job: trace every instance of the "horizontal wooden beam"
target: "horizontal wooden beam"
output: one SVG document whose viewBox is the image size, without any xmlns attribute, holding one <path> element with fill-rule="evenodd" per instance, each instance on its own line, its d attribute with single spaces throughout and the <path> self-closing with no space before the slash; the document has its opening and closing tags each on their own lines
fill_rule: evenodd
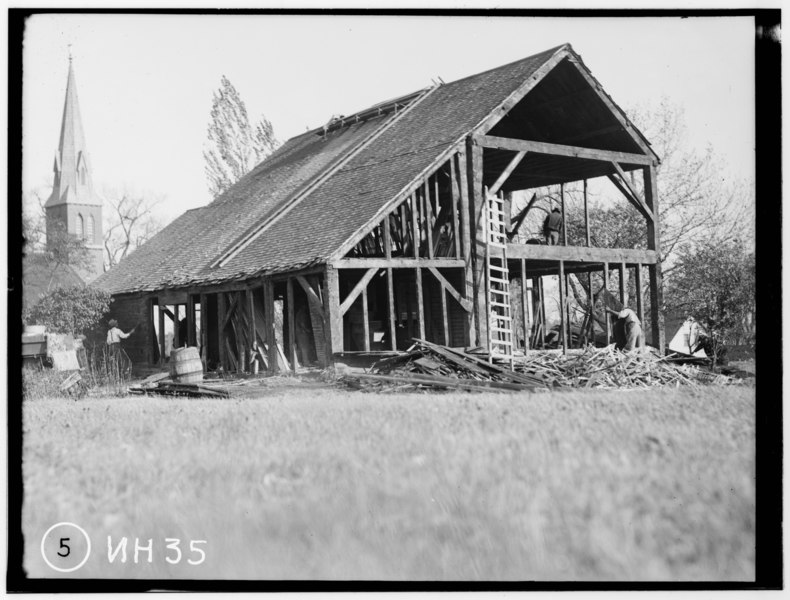
<svg viewBox="0 0 790 600">
<path fill-rule="evenodd" d="M 602 248 L 595 248 L 575 246 L 551 246 L 535 244 L 520 244 L 508 243 L 507 248 L 508 259 L 517 259 L 555 261 L 561 260 L 575 262 L 603 263 L 605 262 L 635 264 L 639 263 L 646 264 L 654 264 L 658 261 L 656 251 L 637 249 Z"/>
<path fill-rule="evenodd" d="M 430 259 L 416 258 L 352 258 L 350 259 L 342 259 L 332 263 L 333 267 L 339 269 L 351 268 L 355 269 L 382 268 L 414 268 L 421 267 L 426 268 L 430 267 L 441 268 L 461 268 L 465 266 L 463 259 L 438 258 Z"/>
<path fill-rule="evenodd" d="M 485 135 L 475 136 L 474 141 L 477 145 L 488 148 L 516 151 L 523 151 L 585 159 L 641 165 L 652 165 L 654 161 L 650 156 L 644 155 L 558 144 Z"/>
</svg>

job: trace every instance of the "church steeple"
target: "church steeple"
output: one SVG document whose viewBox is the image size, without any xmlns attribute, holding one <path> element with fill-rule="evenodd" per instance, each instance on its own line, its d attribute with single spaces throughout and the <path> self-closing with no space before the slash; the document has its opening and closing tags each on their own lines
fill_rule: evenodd
<svg viewBox="0 0 790 600">
<path fill-rule="evenodd" d="M 53 191 L 46 204 L 47 207 L 68 203 L 74 203 L 93 206 L 102 206 L 102 200 L 94 192 L 91 172 L 79 106 L 73 62 L 70 56 L 69 69 L 58 150 L 55 158 Z"/>
<path fill-rule="evenodd" d="M 48 231 L 58 228 L 64 229 L 69 233 L 84 240 L 92 255 L 92 265 L 89 273 L 84 274 L 88 281 L 103 271 L 102 238 L 102 210 L 103 200 L 94 190 L 90 162 L 85 139 L 79 106 L 73 62 L 70 54 L 68 75 L 59 142 L 53 167 L 54 173 L 52 192 L 45 205 Z"/>
</svg>

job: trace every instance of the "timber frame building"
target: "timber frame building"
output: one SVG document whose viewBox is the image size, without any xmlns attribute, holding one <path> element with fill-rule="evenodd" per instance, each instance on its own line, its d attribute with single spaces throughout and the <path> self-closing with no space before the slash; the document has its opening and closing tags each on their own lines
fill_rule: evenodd
<svg viewBox="0 0 790 600">
<path fill-rule="evenodd" d="M 640 290 L 644 269 L 648 272 L 652 343 L 663 349 L 658 204 L 655 173 L 658 160 L 647 141 L 598 83 L 568 44 L 498 68 L 391 100 L 294 137 L 212 203 L 185 213 L 95 283 L 113 294 L 112 312 L 123 328 L 139 327 L 124 344 L 135 365 L 156 365 L 165 359 L 165 329 L 173 330 L 173 346 L 198 345 L 206 367 L 234 371 L 248 370 L 254 345 L 264 349 L 270 366 L 314 362 L 326 366 L 343 353 L 404 350 L 415 337 L 450 346 L 482 346 L 511 357 L 519 339 L 529 347 L 543 312 L 542 277 L 559 275 L 560 306 L 567 306 L 569 274 L 618 271 L 622 298 L 624 275 L 632 271 Z M 646 248 L 591 248 L 585 193 L 585 238 L 580 245 L 515 244 L 511 236 L 524 214 L 511 218 L 510 193 L 600 177 L 608 177 L 645 219 Z M 519 277 L 522 308 L 533 302 L 519 333 L 511 319 L 509 282 Z M 561 331 L 567 347 L 568 313 L 563 309 Z M 637 293 L 636 310 L 643 316 L 642 295 Z M 285 360 L 278 359 L 278 340 L 282 342 Z"/>
</svg>

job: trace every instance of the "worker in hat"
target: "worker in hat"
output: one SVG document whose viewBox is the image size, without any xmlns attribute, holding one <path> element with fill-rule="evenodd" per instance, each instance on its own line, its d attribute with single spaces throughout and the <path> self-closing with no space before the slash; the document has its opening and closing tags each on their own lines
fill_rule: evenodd
<svg viewBox="0 0 790 600">
<path fill-rule="evenodd" d="M 136 327 L 131 329 L 128 333 L 124 333 L 118 326 L 118 321 L 112 318 L 109 322 L 110 329 L 108 330 L 106 342 L 110 350 L 111 355 L 114 355 L 120 346 L 121 339 L 126 339 L 135 331 Z"/>
<path fill-rule="evenodd" d="M 640 350 L 645 346 L 644 337 L 640 321 L 636 313 L 631 308 L 625 308 L 619 311 L 606 308 L 607 312 L 618 316 L 614 326 L 615 338 L 615 347 L 620 350 L 629 351 L 636 349 Z"/>
<path fill-rule="evenodd" d="M 558 245 L 563 226 L 561 213 L 559 208 L 554 207 L 544 221 L 543 227 L 543 231 L 547 246 L 548 245 Z"/>
</svg>

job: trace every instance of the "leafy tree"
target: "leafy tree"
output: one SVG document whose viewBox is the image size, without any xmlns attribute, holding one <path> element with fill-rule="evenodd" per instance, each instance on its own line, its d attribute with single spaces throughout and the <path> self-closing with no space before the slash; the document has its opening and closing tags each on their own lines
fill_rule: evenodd
<svg viewBox="0 0 790 600">
<path fill-rule="evenodd" d="M 253 127 L 250 122 L 245 104 L 228 78 L 223 75 L 219 89 L 214 93 L 208 128 L 208 141 L 204 150 L 205 168 L 210 192 L 215 199 L 266 157 L 274 151 L 278 144 L 271 123 L 264 117 Z"/>
<path fill-rule="evenodd" d="M 696 247 L 684 250 L 676 264 L 676 274 L 671 285 L 666 291 L 666 302 L 668 309 L 693 316 L 710 332 L 718 332 L 725 341 L 738 343 L 753 336 L 753 319 L 755 308 L 755 256 L 741 239 L 705 240 Z"/>
<path fill-rule="evenodd" d="M 72 334 L 87 334 L 99 326 L 102 318 L 109 310 L 111 299 L 110 294 L 102 290 L 88 286 L 79 285 L 66 288 L 58 288 L 45 296 L 24 315 L 25 321 L 32 324 L 45 325 L 49 331 L 57 333 Z"/>
</svg>

